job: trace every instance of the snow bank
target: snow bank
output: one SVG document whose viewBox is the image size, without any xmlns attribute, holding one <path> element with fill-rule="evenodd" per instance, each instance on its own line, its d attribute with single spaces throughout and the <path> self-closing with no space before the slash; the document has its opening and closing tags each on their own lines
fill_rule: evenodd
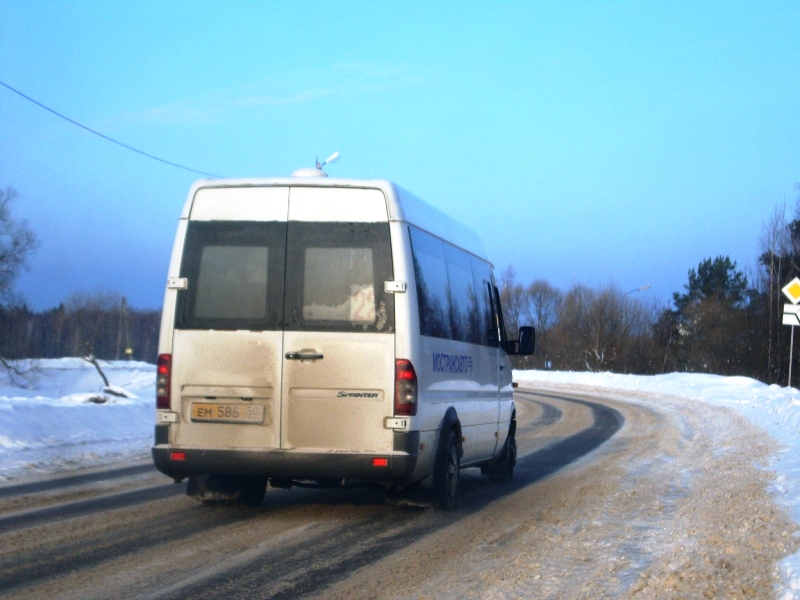
<svg viewBox="0 0 800 600">
<path fill-rule="evenodd" d="M 155 398 L 155 366 L 147 363 L 127 361 L 99 361 L 116 394 L 104 393 L 104 383 L 94 366 L 79 358 L 62 358 L 12 361 L 13 372 L 0 368 L 0 480 L 38 472 L 48 472 L 120 460 L 146 457 L 152 442 Z"/>
<path fill-rule="evenodd" d="M 725 377 L 716 375 L 679 373 L 651 376 L 624 375 L 609 373 L 530 371 L 514 371 L 514 381 L 541 385 L 558 384 L 671 395 L 734 409 L 766 431 L 784 447 L 769 466 L 777 473 L 773 489 L 779 503 L 786 507 L 795 522 L 800 523 L 800 390 L 765 384 L 747 377 Z M 782 562 L 785 586 L 782 600 L 800 599 L 800 553 L 796 553 Z"/>
<path fill-rule="evenodd" d="M 600 388 L 672 395 L 732 408 L 763 428 L 784 447 L 780 456 L 776 458 L 774 466 L 778 473 L 778 491 L 787 505 L 792 506 L 792 517 L 800 524 L 800 390 L 765 384 L 746 377 L 726 377 L 714 375 L 678 373 L 652 376 L 625 375 L 605 373 L 529 371 L 514 371 L 515 381 L 580 385 Z"/>
</svg>

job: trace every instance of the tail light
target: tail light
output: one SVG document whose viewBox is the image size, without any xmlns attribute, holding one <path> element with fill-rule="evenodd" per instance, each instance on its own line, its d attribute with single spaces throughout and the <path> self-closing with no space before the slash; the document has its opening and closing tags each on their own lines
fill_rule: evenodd
<svg viewBox="0 0 800 600">
<path fill-rule="evenodd" d="M 157 363 L 156 396 L 156 409 L 170 409 L 170 390 L 171 368 L 171 354 L 162 354 L 158 356 Z"/>
<path fill-rule="evenodd" d="M 417 412 L 417 398 L 418 394 L 417 377 L 412 364 L 409 360 L 403 359 L 396 360 L 395 379 L 394 410 L 394 415 L 405 416 L 414 416 Z"/>
</svg>

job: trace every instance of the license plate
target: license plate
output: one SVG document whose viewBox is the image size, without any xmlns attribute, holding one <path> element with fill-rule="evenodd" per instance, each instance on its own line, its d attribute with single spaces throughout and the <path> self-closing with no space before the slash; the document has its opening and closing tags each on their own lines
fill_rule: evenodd
<svg viewBox="0 0 800 600">
<path fill-rule="evenodd" d="M 237 423 L 248 423 L 261 424 L 264 419 L 264 407 L 256 405 L 240 405 L 217 403 L 192 403 L 191 408 L 191 421 L 198 422 Z"/>
</svg>

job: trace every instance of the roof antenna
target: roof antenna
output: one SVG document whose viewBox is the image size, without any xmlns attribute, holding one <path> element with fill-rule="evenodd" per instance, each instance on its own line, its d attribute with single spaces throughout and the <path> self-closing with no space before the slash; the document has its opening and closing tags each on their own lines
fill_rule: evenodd
<svg viewBox="0 0 800 600">
<path fill-rule="evenodd" d="M 315 158 L 315 168 L 305 168 L 299 169 L 292 173 L 292 177 L 327 177 L 328 175 L 321 169 L 324 165 L 332 163 L 339 159 L 340 153 L 337 151 L 330 155 L 326 160 L 321 163 L 319 162 L 318 158 Z"/>
<path fill-rule="evenodd" d="M 336 151 L 328 157 L 325 161 L 321 163 L 316 158 L 316 168 L 321 170 L 323 166 L 327 164 L 331 164 L 340 158 L 340 152 Z"/>
</svg>

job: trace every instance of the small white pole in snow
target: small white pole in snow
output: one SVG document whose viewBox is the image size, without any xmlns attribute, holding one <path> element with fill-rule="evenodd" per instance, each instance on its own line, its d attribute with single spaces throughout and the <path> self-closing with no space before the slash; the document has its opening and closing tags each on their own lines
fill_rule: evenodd
<svg viewBox="0 0 800 600">
<path fill-rule="evenodd" d="M 790 358 L 789 362 L 788 383 L 788 387 L 791 387 L 792 372 L 793 352 L 793 343 L 795 326 L 793 324 L 791 328 L 790 347 Z"/>
</svg>

